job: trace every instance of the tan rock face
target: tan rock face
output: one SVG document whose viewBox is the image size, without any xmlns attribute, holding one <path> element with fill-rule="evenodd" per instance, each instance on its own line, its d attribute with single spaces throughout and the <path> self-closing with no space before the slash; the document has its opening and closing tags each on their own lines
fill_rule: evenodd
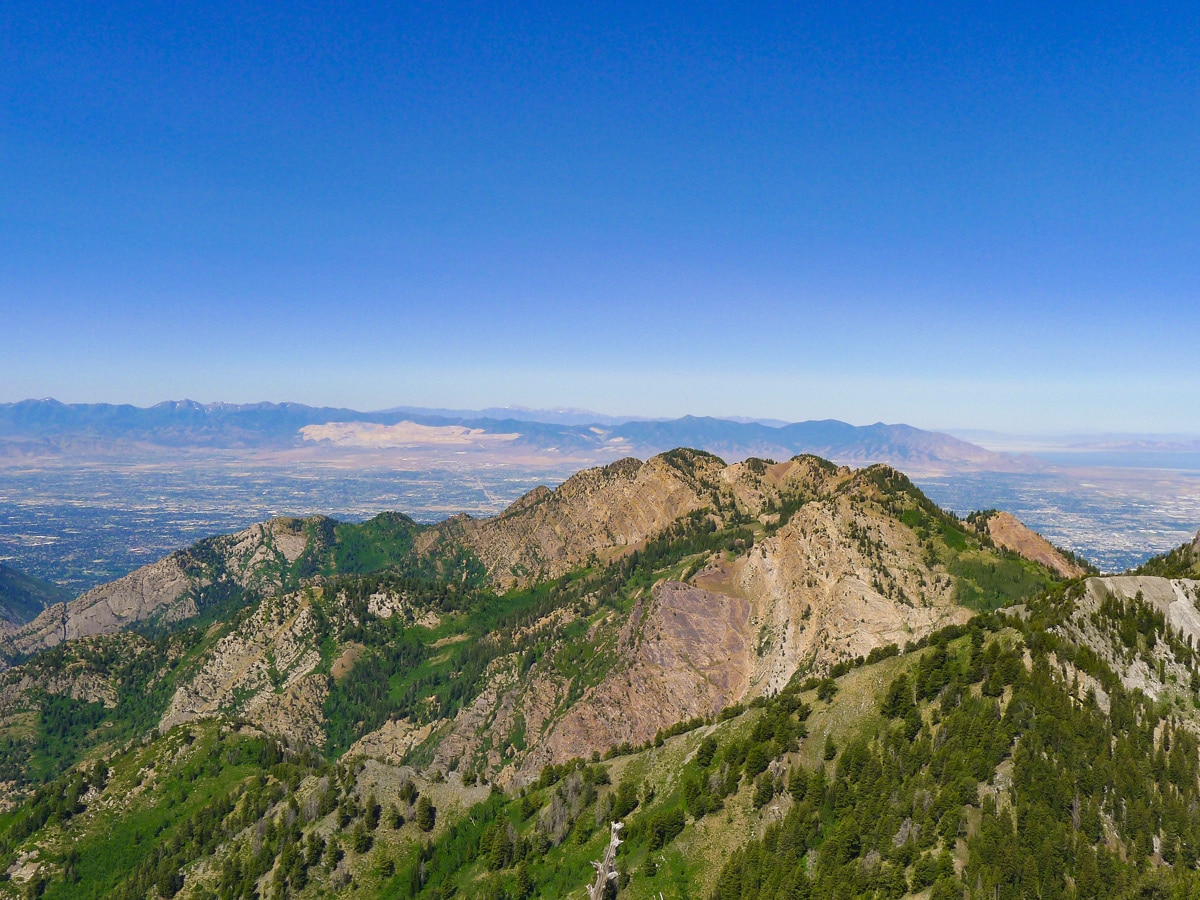
<svg viewBox="0 0 1200 900">
<path fill-rule="evenodd" d="M 989 517 L 986 525 L 988 534 L 998 547 L 1014 552 L 1027 559 L 1040 563 L 1063 578 L 1074 578 L 1086 574 L 1084 570 L 1070 561 L 1043 537 L 1029 529 L 1015 517 L 1006 512 L 999 512 Z"/>
<path fill-rule="evenodd" d="M 751 459 L 728 467 L 716 457 L 691 451 L 677 451 L 641 462 L 633 458 L 578 473 L 553 491 L 541 487 L 518 500 L 500 516 L 481 521 L 459 516 L 422 535 L 417 542 L 417 554 L 429 554 L 448 543 L 465 546 L 483 562 L 493 583 L 502 590 L 563 574 L 595 557 L 603 561 L 630 551 L 692 512 L 726 504 L 754 517 L 785 494 L 815 495 L 850 474 L 812 457 L 802 457 L 777 465 Z"/>
<path fill-rule="evenodd" d="M 493 692 L 478 699 L 478 708 L 461 716 L 447 740 L 455 756 L 470 758 L 482 726 L 499 735 L 507 734 L 518 712 L 524 717 L 530 749 L 498 776 L 505 783 L 523 783 L 535 777 L 542 767 L 619 744 L 645 742 L 658 731 L 686 718 L 713 715 L 733 702 L 780 689 L 800 669 L 819 672 L 840 659 L 855 657 L 890 643 L 903 645 L 949 623 L 966 621 L 971 613 L 954 603 L 955 585 L 951 576 L 926 568 L 912 531 L 870 507 L 861 493 L 847 492 L 807 503 L 779 533 L 758 543 L 746 556 L 720 562 L 695 575 L 694 584 L 660 583 L 646 604 L 639 604 L 623 627 L 617 650 L 620 660 L 609 676 L 558 716 L 546 712 L 557 707 L 568 686 L 535 670 L 526 685 L 494 685 Z M 506 760 L 490 755 L 488 764 L 500 768 Z"/>
<path fill-rule="evenodd" d="M 758 656 L 750 682 L 754 693 L 778 691 L 802 665 L 820 669 L 842 659 L 868 654 L 872 649 L 894 643 L 901 646 L 951 622 L 965 621 L 970 613 L 956 605 L 953 578 L 925 567 L 913 533 L 889 517 L 871 513 L 860 501 L 841 495 L 805 505 L 784 528 L 735 561 L 697 576 L 696 583 L 742 595 L 751 601 L 751 622 L 756 631 Z"/>
<path fill-rule="evenodd" d="M 555 672 L 553 666 L 537 666 L 523 678 L 518 677 L 516 657 L 504 657 L 492 663 L 483 692 L 456 717 L 435 751 L 432 767 L 447 770 L 464 761 L 468 766 L 480 762 L 506 785 L 534 780 L 544 765 L 591 754 L 625 742 L 642 743 L 681 719 L 713 715 L 745 693 L 752 650 L 748 620 L 749 604 L 741 598 L 725 596 L 677 582 L 663 582 L 619 630 L 615 648 L 619 660 L 608 676 L 572 704 L 567 703 L 570 683 Z M 527 749 L 505 748 L 505 740 L 520 723 Z M 595 639 L 607 642 L 615 632 L 604 628 Z"/>
<path fill-rule="evenodd" d="M 250 720 L 267 732 L 285 737 L 294 746 L 323 746 L 325 742 L 323 705 L 328 694 L 326 678 L 317 674 L 309 674 L 290 680 L 281 691 L 273 696 L 263 695 L 262 702 L 247 706 L 247 713 Z"/>
<path fill-rule="evenodd" d="M 49 608 L 10 638 L 11 645 L 21 653 L 56 645 L 64 640 L 114 632 L 146 619 L 181 598 L 191 585 L 176 554 L 139 569 L 122 578 L 89 591 L 67 604 L 58 604 Z"/>
<path fill-rule="evenodd" d="M 470 758 L 481 742 L 473 734 L 508 734 L 518 714 L 523 717 L 529 748 L 500 778 L 504 781 L 528 781 L 544 766 L 625 742 L 639 743 L 681 719 L 710 715 L 736 700 L 777 691 L 799 671 L 821 672 L 839 660 L 866 655 L 874 648 L 913 641 L 947 624 L 965 622 L 971 613 L 956 604 L 956 581 L 946 572 L 929 567 L 916 533 L 884 508 L 889 501 L 872 478 L 803 459 L 775 467 L 752 462 L 720 471 L 739 508 L 751 514 L 778 502 L 780 495 L 810 498 L 776 534 L 761 540 L 742 557 L 718 559 L 693 577 L 692 584 L 660 583 L 623 626 L 611 674 L 564 711 L 559 706 L 571 687 L 558 677 L 535 669 L 525 684 L 492 683 L 492 690 L 461 716 L 447 739 L 455 757 Z M 594 639 L 597 652 L 605 652 L 603 628 Z M 505 762 L 491 753 L 486 762 L 495 768 Z"/>
<path fill-rule="evenodd" d="M 594 552 L 602 556 L 636 545 L 682 516 L 707 504 L 696 483 L 658 456 L 645 463 L 630 459 L 575 475 L 553 492 L 542 489 L 529 494 L 497 517 L 484 520 L 452 519 L 418 541 L 418 552 L 429 552 L 439 540 L 452 539 L 469 547 L 485 565 L 493 582 L 503 589 L 543 577 L 554 577 L 579 565 Z M 711 457 L 701 457 L 701 475 L 717 476 L 723 464 Z"/>
<path fill-rule="evenodd" d="M 312 606 L 314 597 L 323 596 L 321 587 L 268 597 L 233 631 L 223 637 L 206 653 L 198 670 L 178 687 L 159 724 L 160 732 L 194 720 L 232 714 L 296 745 L 323 746 L 326 740 L 324 706 L 330 683 L 321 666 L 319 639 Z M 415 608 L 407 595 L 379 592 L 370 596 L 368 605 L 373 614 L 383 618 L 400 617 L 411 623 L 436 626 L 439 618 L 430 610 Z M 344 677 L 364 651 L 362 644 L 346 643 L 328 673 L 335 679 Z M 363 743 L 362 752 L 385 757 L 403 742 L 394 722 L 389 731 L 374 742 Z M 344 621 L 358 622 L 348 610 L 349 599 L 343 592 L 325 612 Z M 416 733 L 419 729 L 409 729 L 404 734 Z M 427 729 L 417 742 L 428 736 Z"/>
<path fill-rule="evenodd" d="M 433 723 L 428 723 L 422 726 L 416 726 L 406 720 L 391 720 L 379 729 L 363 736 L 348 749 L 346 756 L 366 756 L 398 764 L 402 761 L 408 753 L 427 739 L 433 731 Z"/>
<path fill-rule="evenodd" d="M 433 761 L 433 768 L 448 770 L 482 754 L 486 756 L 488 766 L 495 769 L 505 764 L 507 757 L 501 755 L 502 748 L 499 742 L 512 733 L 516 720 L 518 702 L 525 691 L 517 679 L 517 660 L 511 656 L 495 659 L 490 663 L 485 676 L 483 689 L 475 699 L 458 713 L 438 742 Z M 545 685 L 535 688 L 538 680 L 530 679 L 524 687 L 545 692 Z"/>
</svg>

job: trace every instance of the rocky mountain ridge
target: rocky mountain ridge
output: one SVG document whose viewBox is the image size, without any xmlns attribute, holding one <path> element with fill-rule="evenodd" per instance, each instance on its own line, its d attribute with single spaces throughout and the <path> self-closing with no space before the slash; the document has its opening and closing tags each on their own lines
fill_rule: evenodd
<svg viewBox="0 0 1200 900">
<path fill-rule="evenodd" d="M 1143 873 L 1185 875 L 1193 836 L 1187 811 L 1200 777 L 1180 757 L 1200 736 L 1194 698 L 1200 679 L 1200 581 L 1161 575 L 1062 578 L 1075 563 L 998 513 L 960 519 L 937 508 L 901 473 L 883 465 L 854 470 L 811 457 L 729 464 L 702 452 L 679 451 L 581 473 L 554 491 L 537 489 L 491 520 L 456 519 L 426 529 L 397 518 L 357 527 L 320 520 L 278 520 L 206 544 L 192 556 L 225 574 L 126 617 L 138 630 L 71 638 L 35 653 L 0 675 L 0 790 L 12 813 L 0 813 L 1 897 L 45 889 L 46 897 L 287 897 L 578 896 L 605 822 L 624 820 L 629 847 L 618 896 L 740 897 L 749 883 L 755 896 L 832 898 L 844 884 L 861 894 L 947 898 L 968 888 L 1053 894 L 1058 876 L 1039 848 L 1068 845 L 1079 860 L 1099 853 L 1113 883 L 1138 886 Z M 1129 779 L 1129 759 L 1149 760 L 1139 777 L 1172 786 L 1143 791 Z M 146 575 L 130 597 L 171 597 Z M 1099 793 L 1086 773 L 1120 759 Z M 1014 875 L 992 851 L 1037 861 Z M 1034 810 L 1018 831 L 1004 824 L 1007 809 Z M 1087 864 L 1071 862 L 1070 884 L 1090 885 Z M 1003 835 L 1033 835 L 1038 844 L 1013 850 Z M 742 882 L 754 864 L 774 881 Z M 200 593 L 229 585 L 218 606 Z"/>
<path fill-rule="evenodd" d="M 67 640 L 113 633 L 136 627 L 146 630 L 190 620 L 201 614 L 224 615 L 260 599 L 344 571 L 356 572 L 384 567 L 409 554 L 412 537 L 420 529 L 410 518 L 388 512 L 360 525 L 340 523 L 323 515 L 306 518 L 282 517 L 255 524 L 236 533 L 208 538 L 71 600 L 48 607 L 32 621 L 0 637 L 0 653 L 9 658 L 30 654 Z"/>
<path fill-rule="evenodd" d="M 36 619 L 5 637 L 4 644 L 10 652 L 26 654 L 57 645 L 63 641 L 94 635 L 111 634 L 136 625 L 157 621 L 167 624 L 197 616 L 207 590 L 216 593 L 229 585 L 271 596 L 283 587 L 293 566 L 311 547 L 313 527 L 322 524 L 323 519 L 303 520 L 283 518 L 253 525 L 236 534 L 212 538 L 137 570 L 120 579 L 87 591 L 76 599 L 47 608 Z"/>
<path fill-rule="evenodd" d="M 328 747 L 330 737 L 400 765 L 416 755 L 433 769 L 523 785 L 545 766 L 610 747 L 641 744 L 683 719 L 711 717 L 732 705 L 774 695 L 793 680 L 966 621 L 987 592 L 990 573 L 1033 586 L 1050 582 L 1046 561 L 1001 557 L 968 526 L 937 509 L 903 475 L 882 465 L 856 471 L 809 456 L 777 464 L 753 459 L 730 465 L 706 453 L 680 449 L 643 462 L 631 459 L 580 473 L 553 491 L 538 488 L 492 519 L 455 518 L 432 528 L 406 528 L 404 552 L 391 558 L 417 572 L 487 592 L 496 607 L 514 601 L 545 610 L 518 629 L 469 633 L 474 610 L 433 599 L 421 585 L 389 586 L 386 578 L 365 592 L 319 564 L 352 544 L 359 555 L 377 552 L 346 539 L 329 520 L 273 520 L 177 554 L 50 611 L 9 639 L 23 653 L 137 625 L 179 626 L 199 614 L 206 592 L 235 587 L 239 614 L 196 650 L 158 721 L 161 730 L 209 718 L 235 716 L 296 746 Z M 373 693 L 371 677 L 406 682 L 410 665 L 430 679 L 460 678 L 480 655 L 482 668 L 460 698 L 404 701 L 380 721 L 338 724 L 337 705 L 355 692 Z M 382 629 L 382 635 L 427 635 L 398 669 L 378 669 L 392 652 L 357 635 Z M 547 588 L 560 599 L 544 607 Z"/>
</svg>

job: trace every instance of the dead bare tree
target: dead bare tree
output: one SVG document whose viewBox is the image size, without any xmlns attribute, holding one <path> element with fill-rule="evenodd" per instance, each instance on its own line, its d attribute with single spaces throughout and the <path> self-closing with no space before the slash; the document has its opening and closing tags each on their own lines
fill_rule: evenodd
<svg viewBox="0 0 1200 900">
<path fill-rule="evenodd" d="M 589 900 L 603 900 L 607 885 L 610 881 L 615 882 L 618 878 L 616 863 L 617 850 L 622 842 L 619 836 L 624 824 L 620 822 L 612 822 L 610 840 L 602 860 L 591 862 L 596 870 L 596 877 L 593 883 L 588 889 Z"/>
</svg>

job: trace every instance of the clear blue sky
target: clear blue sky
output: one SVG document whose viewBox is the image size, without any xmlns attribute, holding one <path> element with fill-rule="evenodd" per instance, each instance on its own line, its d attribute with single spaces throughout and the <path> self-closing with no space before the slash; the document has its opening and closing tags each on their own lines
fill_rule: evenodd
<svg viewBox="0 0 1200 900">
<path fill-rule="evenodd" d="M 284 400 L 374 408 L 403 404 L 577 406 L 627 414 L 733 414 L 1035 431 L 1200 430 L 1200 6 L 1182 3 L 1046 9 L 1047 4 L 893 5 L 842 4 L 518 6 L 378 3 L 37 4 L 16 0 L 0 9 L 0 401 L 51 395 L 67 401 Z"/>
</svg>

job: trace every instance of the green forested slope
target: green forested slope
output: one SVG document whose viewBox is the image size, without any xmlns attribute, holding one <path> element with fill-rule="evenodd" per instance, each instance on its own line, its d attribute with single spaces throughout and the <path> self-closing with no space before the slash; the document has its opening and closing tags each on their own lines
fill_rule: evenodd
<svg viewBox="0 0 1200 900">
<path fill-rule="evenodd" d="M 1029 620 L 989 616 L 935 634 L 922 648 L 834 671 L 831 680 L 792 685 L 775 697 L 725 711 L 717 722 L 689 722 L 642 749 L 546 769 L 532 786 L 507 793 L 402 775 L 385 787 L 360 761 L 331 762 L 216 723 L 182 728 L 76 768 L 0 818 L 0 847 L 14 867 L 35 844 L 46 865 L 46 896 L 169 896 L 181 885 L 187 897 L 320 896 L 448 897 L 581 896 L 612 819 L 626 821 L 620 897 L 898 897 L 930 891 L 934 897 L 1193 897 L 1200 833 L 1197 737 L 1191 710 L 1165 707 L 1122 684 L 1087 648 L 1067 645 L 1054 630 L 1070 612 L 1073 587 L 1035 600 Z M 1141 643 L 1167 644 L 1167 624 L 1126 609 Z"/>
<path fill-rule="evenodd" d="M 479 750 L 440 752 L 473 702 L 535 672 L 561 687 L 547 721 L 587 701 L 597 683 L 629 671 L 630 618 L 662 579 L 687 579 L 702 568 L 754 552 L 809 500 L 784 497 L 765 521 L 725 507 L 685 515 L 629 553 L 505 594 L 489 589 L 460 546 L 416 560 L 411 551 L 418 529 L 400 516 L 349 527 L 309 520 L 321 532 L 287 574 L 294 589 L 279 596 L 213 603 L 190 621 L 66 643 L 4 673 L 0 694 L 2 773 L 11 804 L 0 816 L 0 895 L 72 898 L 583 897 L 614 820 L 625 822 L 617 894 L 633 898 L 1084 897 L 1193 896 L 1200 841 L 1197 703 L 1127 687 L 1105 658 L 1200 686 L 1200 658 L 1167 619 L 1139 602 L 1112 602 L 1087 620 L 1089 632 L 1126 654 L 1105 656 L 1074 629 L 1084 584 L 1056 583 L 1036 564 L 995 550 L 972 528 L 935 508 L 899 474 L 880 469 L 847 488 L 871 487 L 870 514 L 911 541 L 977 615 L 968 623 L 828 666 L 802 666 L 785 688 L 667 728 L 643 745 L 589 746 L 577 759 L 517 777 L 512 773 L 539 735 L 520 717 L 501 729 L 499 711 L 470 722 Z M 322 740 L 306 743 L 246 705 L 252 688 L 236 688 L 216 710 L 158 732 L 166 708 L 215 658 L 265 674 L 267 705 L 311 717 Z M 412 742 L 389 756 L 351 753 L 355 741 L 401 723 Z M 265 628 L 279 631 L 266 648 L 218 656 L 221 648 L 252 646 Z M 847 539 L 873 545 L 881 531 L 854 530 Z M 288 693 L 302 681 L 314 692 Z"/>
<path fill-rule="evenodd" d="M 980 617 L 967 629 L 941 632 L 920 652 L 875 664 L 887 678 L 872 678 L 871 666 L 850 674 L 828 703 L 791 689 L 740 714 L 613 765 L 627 774 L 610 777 L 583 763 L 568 774 L 583 786 L 562 791 L 537 786 L 524 797 L 482 808 L 475 826 L 449 834 L 409 868 L 397 896 L 522 896 L 526 883 L 540 896 L 565 896 L 564 867 L 581 883 L 587 880 L 586 858 L 598 858 L 604 836 L 595 824 L 619 815 L 627 821 L 622 857 L 622 897 L 792 898 L 899 897 L 931 891 L 933 897 L 1192 897 L 1200 888 L 1195 868 L 1200 848 L 1197 739 L 1194 721 L 1129 690 L 1105 667 L 1082 661 L 1100 683 L 1106 709 L 1078 683 L 1087 673 L 1067 662 L 1078 649 L 1060 645 L 1043 625 Z M 566 803 L 567 825 L 548 832 L 546 811 L 578 794 L 582 800 Z M 869 715 L 844 709 L 863 703 L 862 687 L 873 681 L 880 686 Z M 542 782 L 561 781 L 564 773 L 548 771 Z M 616 787 L 587 788 L 609 779 Z"/>
<path fill-rule="evenodd" d="M 1200 534 L 1196 539 L 1158 556 L 1152 558 L 1133 570 L 1134 574 L 1174 578 L 1200 578 Z"/>
</svg>

